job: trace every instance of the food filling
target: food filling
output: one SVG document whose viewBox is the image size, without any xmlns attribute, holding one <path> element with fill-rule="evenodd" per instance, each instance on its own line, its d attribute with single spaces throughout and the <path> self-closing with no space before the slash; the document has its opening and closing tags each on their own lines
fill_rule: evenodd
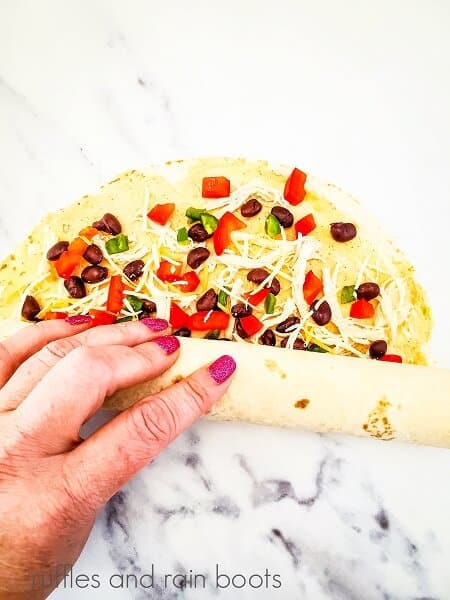
<svg viewBox="0 0 450 600">
<path fill-rule="evenodd" d="M 334 353 L 402 363 L 402 357 L 389 351 L 390 343 L 405 324 L 411 306 L 404 302 L 405 285 L 401 278 L 387 276 L 386 270 L 364 263 L 348 285 L 338 286 L 340 270 L 347 266 L 339 260 L 339 248 L 358 238 L 357 224 L 349 222 L 329 222 L 327 234 L 336 254 L 332 270 L 322 252 L 322 244 L 315 236 L 317 216 L 308 206 L 299 219 L 293 210 L 305 200 L 307 175 L 295 168 L 286 181 L 284 190 L 273 189 L 255 182 L 233 189 L 232 181 L 222 176 L 204 178 L 199 184 L 203 198 L 200 206 L 192 205 L 180 215 L 176 203 L 165 203 L 152 196 L 151 189 L 142 200 L 142 209 L 135 217 L 136 230 L 124 231 L 117 215 L 107 213 L 85 227 L 75 239 L 59 240 L 46 250 L 44 275 L 25 289 L 21 303 L 21 313 L 24 320 L 59 319 L 81 316 L 90 318 L 93 326 L 157 316 L 168 319 L 177 336 L 232 340 L 305 351 Z M 56 282 L 39 295 L 39 284 L 47 277 Z M 258 227 L 249 226 L 257 219 Z"/>
</svg>

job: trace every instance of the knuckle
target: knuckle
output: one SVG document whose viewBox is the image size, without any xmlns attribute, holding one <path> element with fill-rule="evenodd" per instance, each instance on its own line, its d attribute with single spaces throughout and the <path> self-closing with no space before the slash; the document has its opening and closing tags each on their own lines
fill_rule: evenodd
<svg viewBox="0 0 450 600">
<path fill-rule="evenodd" d="M 80 342 L 74 338 L 64 338 L 52 341 L 46 344 L 42 350 L 37 355 L 39 360 L 49 367 L 53 366 L 57 361 L 63 358 L 80 346 Z"/>
<path fill-rule="evenodd" d="M 7 363 L 8 365 L 12 363 L 12 358 L 10 353 L 8 349 L 4 343 L 0 342 L 0 359 L 2 363 Z"/>
<path fill-rule="evenodd" d="M 153 351 L 153 347 L 150 347 L 145 350 L 137 347 L 133 349 L 134 356 L 139 358 L 141 362 L 142 366 L 142 370 L 146 372 L 149 371 L 153 371 L 155 364 L 154 359 L 155 357 Z"/>
<path fill-rule="evenodd" d="M 4 386 L 3 385 L 13 373 L 16 366 L 9 350 L 6 345 L 0 342 L 0 387 Z"/>
<path fill-rule="evenodd" d="M 70 357 L 71 361 L 73 361 L 75 368 L 85 368 L 88 364 L 90 368 L 97 370 L 96 371 L 106 367 L 106 362 L 103 357 L 101 351 L 97 348 L 86 346 L 81 345 L 73 350 Z"/>
<path fill-rule="evenodd" d="M 195 408 L 201 413 L 205 412 L 209 396 L 209 392 L 206 386 L 200 381 L 196 379 L 188 377 L 184 380 L 182 384 L 184 391 L 186 395 L 189 399 L 191 403 L 193 403 Z"/>
<path fill-rule="evenodd" d="M 158 446 L 162 446 L 167 444 L 175 437 L 177 429 L 177 420 L 175 415 L 166 402 L 159 397 L 150 402 L 145 402 L 136 406 L 136 409 L 131 411 L 130 415 L 133 430 L 141 442 L 151 447 L 154 444 Z"/>
</svg>

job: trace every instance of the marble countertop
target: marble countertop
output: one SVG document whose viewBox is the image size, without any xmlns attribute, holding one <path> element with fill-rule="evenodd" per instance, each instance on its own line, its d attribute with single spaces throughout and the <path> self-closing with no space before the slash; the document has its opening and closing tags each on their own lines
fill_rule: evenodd
<svg viewBox="0 0 450 600">
<path fill-rule="evenodd" d="M 445 277 L 449 255 L 450 139 L 450 10 L 447 2 L 346 2 L 290 0 L 208 2 L 204 0 L 148 0 L 71 2 L 15 0 L 0 7 L 0 254 L 5 254 L 46 211 L 59 208 L 129 168 L 184 156 L 239 155 L 292 163 L 333 181 L 364 200 L 397 238 L 417 266 L 419 276 L 429 291 L 436 322 L 433 353 L 438 364 L 449 366 L 447 342 L 450 332 L 448 310 L 449 284 Z M 55 592 L 53 598 L 270 599 L 445 599 L 450 597 L 449 451 L 444 450 L 259 427 L 200 421 L 107 504 L 76 567 L 73 582 Z M 81 588 L 74 579 L 78 573 L 90 576 L 88 587 Z M 180 573 L 187 573 L 184 590 L 181 585 Z"/>
</svg>

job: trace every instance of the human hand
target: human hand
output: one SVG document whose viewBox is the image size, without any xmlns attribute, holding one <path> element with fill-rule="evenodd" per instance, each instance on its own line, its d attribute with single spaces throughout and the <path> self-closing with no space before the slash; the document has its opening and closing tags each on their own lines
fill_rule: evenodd
<svg viewBox="0 0 450 600">
<path fill-rule="evenodd" d="M 0 345 L 0 598 L 16 599 L 45 598 L 59 582 L 55 577 L 58 565 L 73 565 L 86 542 L 98 510 L 110 497 L 196 419 L 209 410 L 227 389 L 235 364 L 231 357 L 222 357 L 208 367 L 202 368 L 184 380 L 155 395 L 144 399 L 106 424 L 84 442 L 79 435 L 80 428 L 101 406 L 105 397 L 120 389 L 151 379 L 168 369 L 178 359 L 179 339 L 167 334 L 168 323 L 160 319 L 146 319 L 138 322 L 90 328 L 88 324 L 73 325 L 60 320 L 44 322 L 27 327 Z"/>
</svg>

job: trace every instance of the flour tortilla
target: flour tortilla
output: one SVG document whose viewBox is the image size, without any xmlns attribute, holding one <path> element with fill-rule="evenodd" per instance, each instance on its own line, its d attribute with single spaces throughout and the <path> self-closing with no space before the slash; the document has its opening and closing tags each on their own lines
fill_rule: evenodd
<svg viewBox="0 0 450 600">
<path fill-rule="evenodd" d="M 123 410 L 138 400 L 155 393 L 178 381 L 206 362 L 214 360 L 222 354 L 230 354 L 235 358 L 238 368 L 231 385 L 225 396 L 212 410 L 209 416 L 216 420 L 253 422 L 257 424 L 299 428 L 317 432 L 332 432 L 371 437 L 383 440 L 397 440 L 450 448 L 450 370 L 412 365 L 402 365 L 354 358 L 221 341 L 182 339 L 181 357 L 172 368 L 156 380 L 119 392 L 107 400 L 106 407 Z"/>
<path fill-rule="evenodd" d="M 158 390 L 225 351 L 238 359 L 240 368 L 227 397 L 212 411 L 213 418 L 298 427 L 320 431 L 333 431 L 446 445 L 450 444 L 448 410 L 450 406 L 448 372 L 405 365 L 399 366 L 362 359 L 311 353 L 239 343 L 199 340 L 183 340 L 183 351 L 175 367 L 152 383 L 119 393 L 108 399 L 106 405 L 113 408 L 124 408 L 150 391 Z M 172 225 L 175 229 L 186 225 L 185 210 L 188 206 L 202 207 L 201 182 L 204 176 L 224 176 L 229 178 L 234 189 L 256 180 L 271 188 L 282 189 L 292 168 L 244 159 L 211 158 L 174 162 L 127 172 L 103 187 L 97 194 L 85 196 L 72 205 L 46 217 L 0 268 L 0 288 L 4 302 L 0 308 L 0 337 L 5 337 L 25 323 L 19 317 L 24 294 L 44 295 L 56 283 L 50 279 L 39 282 L 40 273 L 49 268 L 44 257 L 47 250 L 57 240 L 75 238 L 79 231 L 109 211 L 117 216 L 125 232 L 131 235 L 140 228 L 143 198 L 150 193 L 154 203 L 175 202 L 177 209 Z M 401 354 L 406 362 L 417 365 L 426 363 L 425 351 L 431 328 L 431 319 L 423 290 L 414 279 L 412 267 L 371 216 L 348 193 L 309 175 L 306 186 L 308 194 L 304 202 L 292 209 L 296 218 L 313 211 L 318 226 L 313 235 L 323 243 L 323 256 L 333 264 L 337 247 L 329 235 L 329 223 L 337 221 L 351 221 L 357 225 L 358 237 L 346 244 L 339 244 L 339 260 L 344 264 L 339 281 L 340 286 L 354 283 L 361 264 L 367 259 L 385 261 L 390 275 L 401 278 L 404 283 L 403 300 L 413 307 L 408 317 L 408 326 L 399 328 L 389 345 L 389 352 Z M 430 417 L 430 401 L 425 395 L 427 384 L 437 390 L 435 413 Z M 257 231 L 263 224 L 257 216 L 250 225 Z M 28 289 L 31 280 L 34 288 Z"/>
</svg>

